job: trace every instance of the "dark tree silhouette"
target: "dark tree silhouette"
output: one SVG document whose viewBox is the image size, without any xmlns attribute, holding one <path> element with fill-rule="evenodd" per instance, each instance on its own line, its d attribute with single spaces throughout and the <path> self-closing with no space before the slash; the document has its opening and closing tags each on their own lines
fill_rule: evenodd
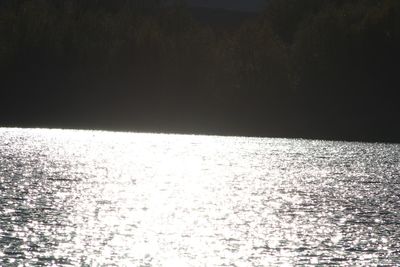
<svg viewBox="0 0 400 267">
<path fill-rule="evenodd" d="M 231 25 L 194 19 L 204 14 L 204 18 L 214 17 L 218 10 L 192 9 L 182 1 L 106 0 L 16 0 L 0 2 L 0 74 L 3 105 L 0 109 L 0 121 L 1 125 L 100 128 L 278 136 L 309 137 L 343 139 L 400 141 L 400 127 L 393 123 L 400 114 L 400 109 L 395 101 L 397 96 L 400 37 L 400 2 L 395 0 L 269 0 L 264 11 L 259 14 L 240 16 L 247 19 Z M 214 12 L 212 17 L 206 12 Z"/>
</svg>

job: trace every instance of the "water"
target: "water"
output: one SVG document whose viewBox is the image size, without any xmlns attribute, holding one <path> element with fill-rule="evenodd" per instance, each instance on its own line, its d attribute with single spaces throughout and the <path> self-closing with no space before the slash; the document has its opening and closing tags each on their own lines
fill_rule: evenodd
<svg viewBox="0 0 400 267">
<path fill-rule="evenodd" d="M 400 264 L 400 145 L 272 139 L 141 134 L 83 131 L 0 129 L 0 266 L 259 266 L 333 265 L 346 266 L 392 266 Z"/>
</svg>

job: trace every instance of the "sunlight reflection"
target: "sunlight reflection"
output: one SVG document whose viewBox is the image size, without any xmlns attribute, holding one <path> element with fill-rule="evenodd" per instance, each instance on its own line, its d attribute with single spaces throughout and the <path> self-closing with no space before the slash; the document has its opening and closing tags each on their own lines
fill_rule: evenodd
<svg viewBox="0 0 400 267">
<path fill-rule="evenodd" d="M 176 135 L 114 133 L 106 132 L 51 130 L 10 130 L 6 133 L 18 149 L 18 154 L 1 144 L 3 153 L 2 165 L 14 167 L 12 172 L 5 168 L 0 170 L 1 187 L 0 194 L 9 186 L 12 190 L 3 196 L 9 197 L 0 210 L 3 222 L 21 221 L 21 224 L 8 223 L 9 228 L 0 228 L 0 240 L 22 240 L 25 245 L 18 245 L 26 254 L 26 259 L 36 259 L 38 266 L 45 261 L 53 265 L 96 266 L 267 266 L 328 265 L 351 257 L 370 266 L 394 257 L 393 237 L 380 224 L 396 221 L 392 214 L 384 211 L 399 201 L 391 188 L 381 188 L 379 182 L 370 183 L 366 171 L 367 164 L 351 164 L 354 157 L 359 161 L 365 153 L 346 154 L 347 150 L 355 151 L 358 145 L 335 143 L 321 143 L 296 140 Z M 377 206 L 371 192 L 381 192 L 386 206 Z M 0 256 L 5 256 L 11 248 L 7 247 Z M 374 216 L 381 208 L 383 216 Z M 386 154 L 379 166 L 386 164 Z"/>
</svg>

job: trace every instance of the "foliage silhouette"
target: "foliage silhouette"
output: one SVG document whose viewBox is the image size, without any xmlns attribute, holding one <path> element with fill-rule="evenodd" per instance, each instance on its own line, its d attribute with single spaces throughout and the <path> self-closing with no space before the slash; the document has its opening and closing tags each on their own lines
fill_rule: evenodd
<svg viewBox="0 0 400 267">
<path fill-rule="evenodd" d="M 400 3 L 395 0 L 334 0 L 269 0 L 265 10 L 259 14 L 241 16 L 241 20 L 233 26 L 215 22 L 216 10 L 212 10 L 213 24 L 198 20 L 199 10 L 194 11 L 182 2 L 131 0 L 106 1 L 102 0 L 15 0 L 0 2 L 0 65 L 1 91 L 4 104 L 0 109 L 0 121 L 2 125 L 98 128 L 211 133 L 342 139 L 400 141 L 400 127 L 392 123 L 400 113 L 400 109 L 395 101 L 398 88 L 398 70 L 400 39 Z"/>
</svg>

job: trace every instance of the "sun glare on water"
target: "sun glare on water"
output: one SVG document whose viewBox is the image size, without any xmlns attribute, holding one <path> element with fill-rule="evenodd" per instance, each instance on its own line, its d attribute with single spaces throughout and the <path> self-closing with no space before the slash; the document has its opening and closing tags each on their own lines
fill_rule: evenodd
<svg viewBox="0 0 400 267">
<path fill-rule="evenodd" d="M 399 174 L 398 154 L 400 150 L 398 146 L 375 145 L 276 139 L 100 132 L 96 131 L 0 129 L 1 166 L 0 173 L 0 245 L 9 243 L 0 254 L 0 265 L 12 264 L 7 258 L 27 265 L 88 266 L 244 266 L 347 265 L 350 261 L 364 266 L 396 262 L 394 240 L 400 240 L 400 232 L 390 224 L 399 220 L 398 216 L 385 210 L 397 210 L 397 184 L 392 182 Z"/>
</svg>

